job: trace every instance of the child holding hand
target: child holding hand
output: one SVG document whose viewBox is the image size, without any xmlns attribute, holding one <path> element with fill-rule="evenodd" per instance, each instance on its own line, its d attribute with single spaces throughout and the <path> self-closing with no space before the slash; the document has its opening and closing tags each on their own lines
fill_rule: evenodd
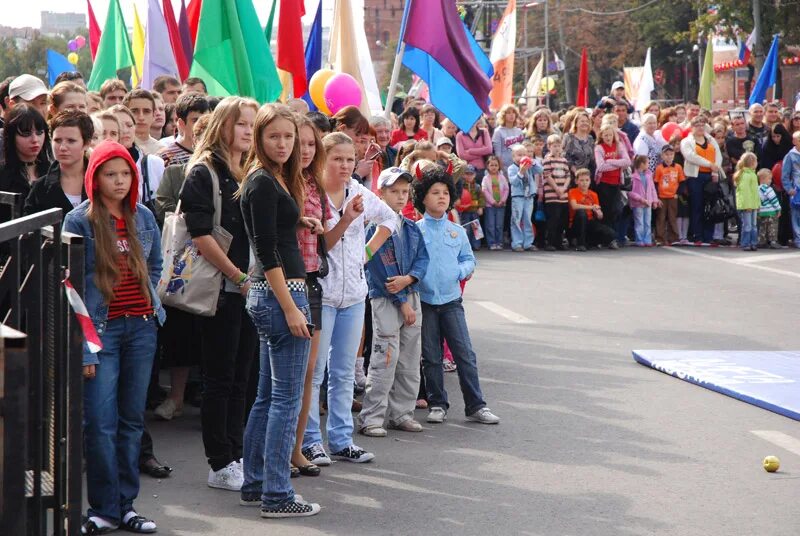
<svg viewBox="0 0 800 536">
<path fill-rule="evenodd" d="M 652 235 L 651 224 L 653 208 L 659 208 L 661 204 L 656 192 L 653 176 L 648 167 L 648 157 L 644 155 L 638 155 L 633 159 L 634 171 L 632 179 L 632 188 L 629 194 L 629 204 L 634 216 L 634 222 L 635 242 L 637 246 L 648 247 L 652 245 Z"/>
</svg>

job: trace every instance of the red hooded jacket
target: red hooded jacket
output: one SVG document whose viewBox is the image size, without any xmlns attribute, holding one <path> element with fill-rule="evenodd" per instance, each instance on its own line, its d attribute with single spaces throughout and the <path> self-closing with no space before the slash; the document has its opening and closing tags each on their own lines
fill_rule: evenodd
<svg viewBox="0 0 800 536">
<path fill-rule="evenodd" d="M 125 147 L 114 141 L 110 140 L 106 140 L 97 145 L 93 150 L 89 160 L 85 177 L 85 188 L 87 196 L 90 202 L 94 202 L 94 195 L 98 188 L 98 185 L 95 180 L 95 176 L 100 166 L 111 159 L 118 158 L 124 159 L 128 164 L 131 169 L 132 177 L 131 185 L 128 197 L 131 209 L 135 214 L 138 197 L 139 184 L 137 167 L 134 161 Z"/>
</svg>

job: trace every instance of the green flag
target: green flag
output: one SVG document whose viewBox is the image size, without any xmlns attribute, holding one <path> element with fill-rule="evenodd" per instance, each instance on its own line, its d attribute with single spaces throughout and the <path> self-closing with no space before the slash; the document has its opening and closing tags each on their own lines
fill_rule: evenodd
<svg viewBox="0 0 800 536">
<path fill-rule="evenodd" d="M 273 25 L 276 7 L 278 0 L 273 0 L 270 12 L 265 30 L 265 35 L 268 45 L 271 43 L 272 34 L 273 30 Z"/>
<path fill-rule="evenodd" d="M 118 0 L 111 0 L 103 30 L 94 62 L 90 79 L 87 86 L 89 90 L 95 91 L 99 90 L 103 83 L 109 79 L 117 78 L 117 71 L 135 65 L 125 23 Z"/>
<path fill-rule="evenodd" d="M 281 93 L 281 86 L 269 47 L 251 0 L 219 0 L 202 2 L 196 47 L 190 75 L 202 78 L 206 83 L 209 95 L 224 96 L 244 96 L 251 97 L 262 103 L 275 101 Z"/>
<path fill-rule="evenodd" d="M 712 110 L 712 86 L 715 81 L 715 74 L 713 66 L 713 49 L 712 40 L 709 40 L 707 44 L 702 72 L 698 97 L 698 101 L 702 109 L 708 110 Z"/>
</svg>

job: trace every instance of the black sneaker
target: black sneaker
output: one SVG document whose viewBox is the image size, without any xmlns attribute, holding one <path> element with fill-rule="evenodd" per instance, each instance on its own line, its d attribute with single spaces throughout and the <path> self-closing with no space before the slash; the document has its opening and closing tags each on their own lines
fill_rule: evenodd
<svg viewBox="0 0 800 536">
<path fill-rule="evenodd" d="M 318 443 L 316 443 L 302 449 L 302 454 L 309 462 L 319 466 L 327 466 L 331 465 L 331 460 L 326 453 L 322 445 Z"/>
<path fill-rule="evenodd" d="M 294 500 L 279 507 L 271 508 L 261 507 L 260 516 L 264 518 L 278 518 L 301 517 L 313 516 L 320 512 L 320 508 L 319 504 L 313 503 L 306 503 L 296 495 Z"/>
<path fill-rule="evenodd" d="M 371 461 L 374 457 L 374 454 L 366 451 L 355 445 L 351 445 L 331 455 L 334 458 L 355 463 L 362 463 Z"/>
</svg>

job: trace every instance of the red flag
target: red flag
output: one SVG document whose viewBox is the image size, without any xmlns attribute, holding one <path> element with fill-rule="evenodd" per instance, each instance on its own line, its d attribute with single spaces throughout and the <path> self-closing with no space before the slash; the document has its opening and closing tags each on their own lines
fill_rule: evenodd
<svg viewBox="0 0 800 536">
<path fill-rule="evenodd" d="M 281 0 L 277 39 L 277 68 L 292 74 L 294 97 L 299 97 L 305 94 L 307 90 L 307 80 L 305 66 L 304 47 L 301 18 L 305 13 L 303 0 Z"/>
<path fill-rule="evenodd" d="M 172 5 L 170 0 L 163 0 L 163 10 L 169 36 L 169 40 L 172 48 L 181 81 L 185 79 L 189 76 L 189 66 L 185 56 L 177 23 Z"/>
<path fill-rule="evenodd" d="M 196 42 L 199 23 L 202 1 L 203 0 L 192 0 L 187 7 L 187 12 L 192 42 L 193 46 L 196 46 Z"/>
<path fill-rule="evenodd" d="M 581 107 L 588 107 L 588 61 L 586 48 L 582 48 L 580 68 L 578 79 L 578 84 L 576 98 L 576 106 Z"/>
<path fill-rule="evenodd" d="M 94 61 L 96 56 L 101 36 L 101 31 L 97 21 L 91 4 L 89 0 L 87 0 L 89 24 L 89 40 L 92 60 Z"/>
</svg>

